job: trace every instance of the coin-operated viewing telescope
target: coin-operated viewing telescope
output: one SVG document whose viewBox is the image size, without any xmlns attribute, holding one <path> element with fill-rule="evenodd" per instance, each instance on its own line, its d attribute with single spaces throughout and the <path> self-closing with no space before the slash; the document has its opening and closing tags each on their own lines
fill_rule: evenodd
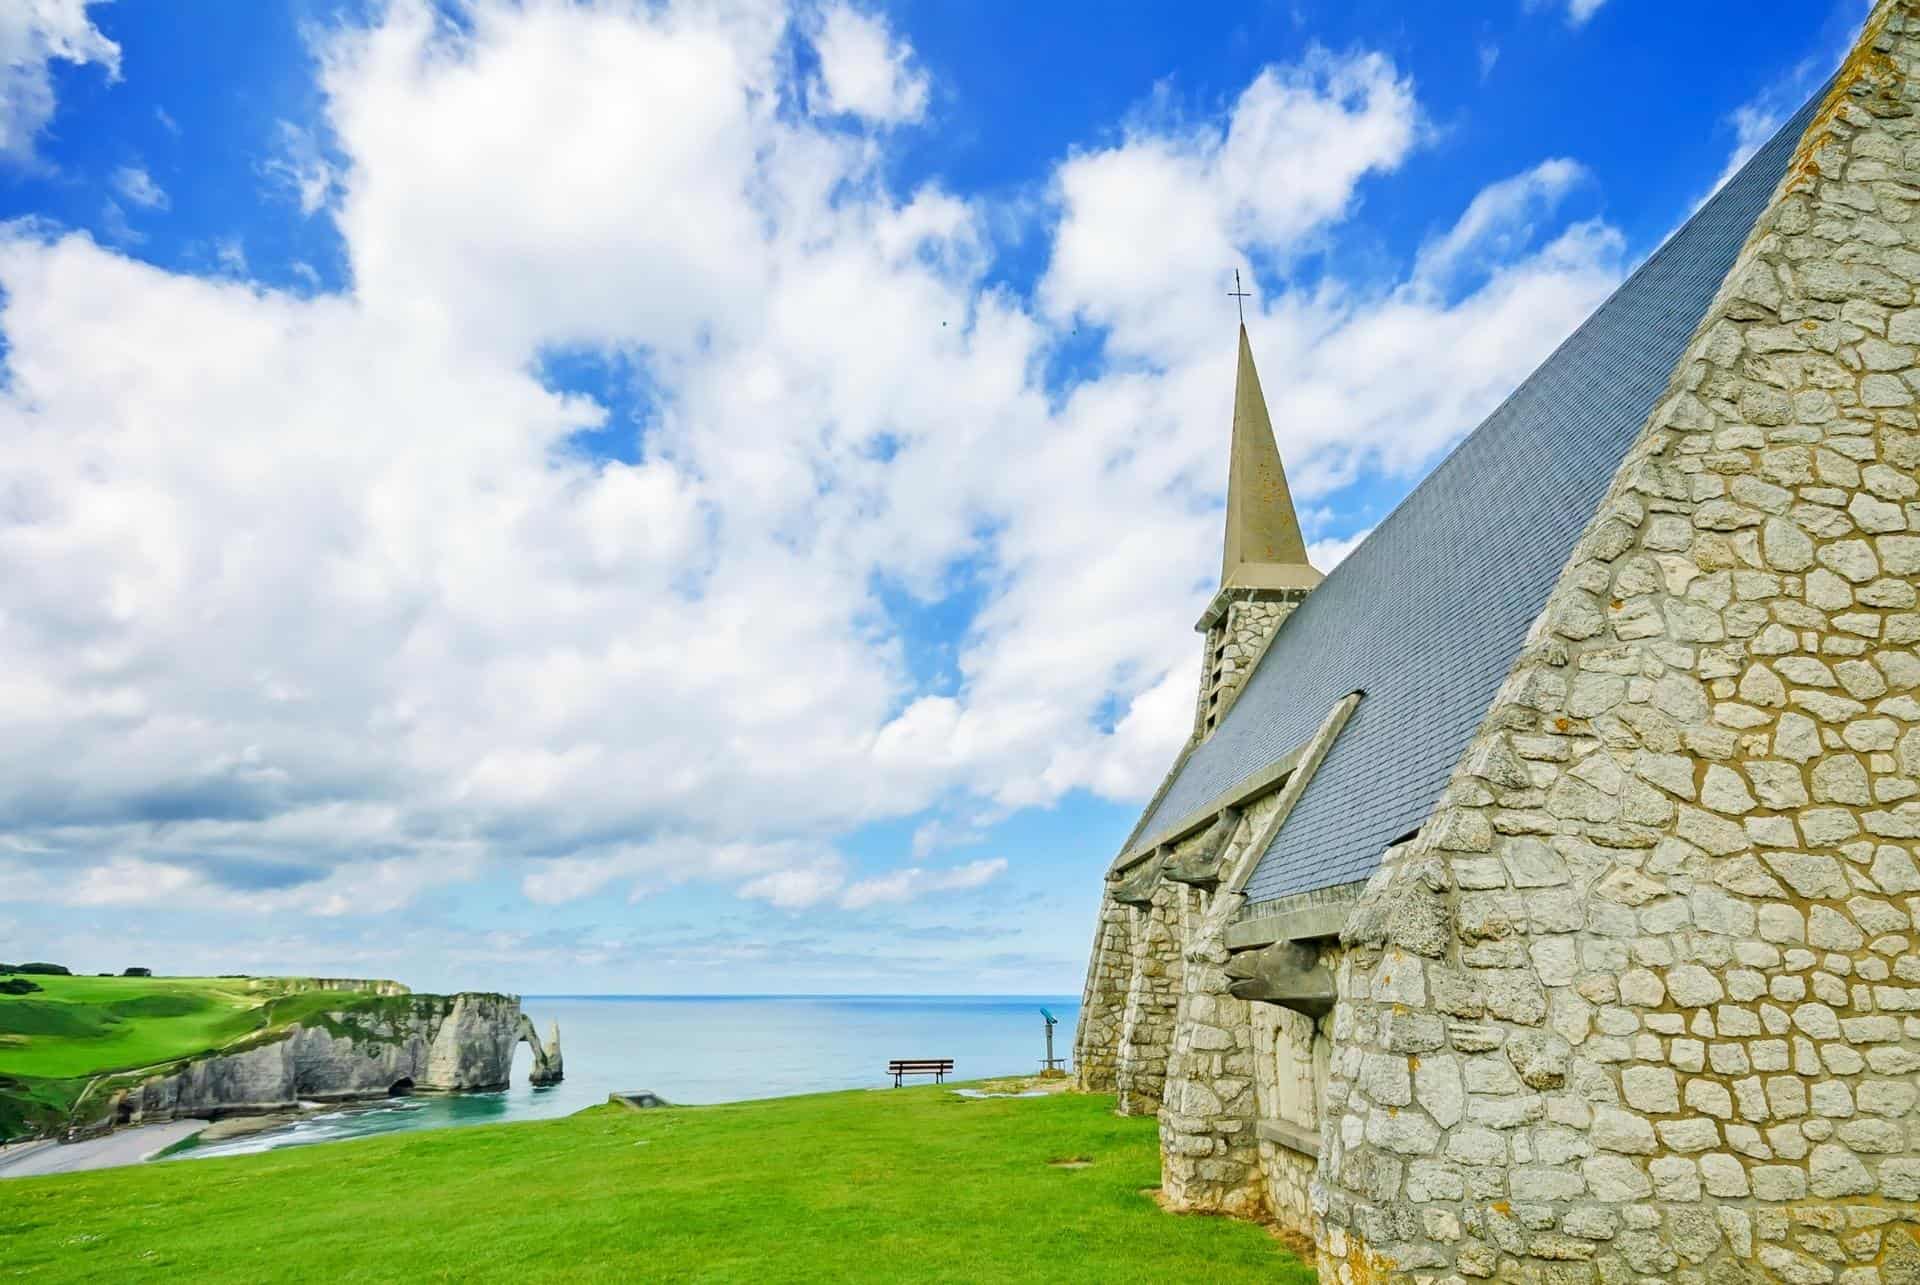
<svg viewBox="0 0 1920 1285">
<path fill-rule="evenodd" d="M 1052 1074 L 1064 1074 L 1063 1066 L 1065 1059 L 1056 1057 L 1054 1053 L 1053 1040 L 1054 1028 L 1058 1021 L 1046 1008 L 1042 1007 L 1040 1011 L 1045 1021 L 1046 1056 L 1043 1061 L 1043 1075 Z"/>
</svg>

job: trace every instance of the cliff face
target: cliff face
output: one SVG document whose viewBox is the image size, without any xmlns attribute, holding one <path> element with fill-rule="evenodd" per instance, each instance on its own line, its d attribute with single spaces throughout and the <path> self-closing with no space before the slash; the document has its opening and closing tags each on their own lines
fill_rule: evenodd
<svg viewBox="0 0 1920 1285">
<path fill-rule="evenodd" d="M 411 994 L 410 987 L 390 979 L 342 978 L 303 978 L 303 988 L 316 990 L 370 993 L 385 997 L 405 996 Z"/>
<path fill-rule="evenodd" d="M 337 1101 L 380 1097 L 417 1090 L 451 1092 L 499 1089 L 507 1086 L 514 1050 L 527 1024 L 516 997 L 491 994 L 395 996 L 389 1003 L 329 1013 L 284 1029 L 253 1047 L 199 1057 L 173 1070 L 141 1079 L 111 1099 L 110 1124 L 144 1123 L 198 1115 L 246 1114 L 293 1108 L 301 1101 Z M 536 1065 L 543 1065 L 545 1052 L 535 1041 Z"/>
</svg>

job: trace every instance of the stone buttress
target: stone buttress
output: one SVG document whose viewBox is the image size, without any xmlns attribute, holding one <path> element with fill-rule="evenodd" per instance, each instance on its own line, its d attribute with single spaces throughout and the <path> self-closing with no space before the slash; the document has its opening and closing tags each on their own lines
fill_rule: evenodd
<svg viewBox="0 0 1920 1285">
<path fill-rule="evenodd" d="M 1115 1086 L 1121 1115 L 1150 1115 L 1160 1108 L 1174 1036 L 1184 971 L 1184 943 L 1197 908 L 1192 890 L 1164 881 L 1154 891 L 1149 905 L 1137 908 L 1128 991 L 1123 1015 Z"/>
<path fill-rule="evenodd" d="M 1315 1197 L 1323 1282 L 1390 1281 L 1920 1283 L 1920 734 L 1920 422 L 1920 299 L 1920 6 L 1881 0 L 1554 591 L 1433 816 L 1370 882 L 1345 931 Z"/>
<path fill-rule="evenodd" d="M 1244 898 L 1234 889 L 1239 881 L 1231 872 L 1226 885 L 1216 892 L 1195 922 L 1186 945 L 1183 981 L 1161 1122 L 1164 1201 L 1170 1209 L 1260 1217 L 1268 1212 L 1257 1135 L 1258 1044 L 1252 1010 L 1258 1006 L 1230 994 L 1226 931 Z M 1261 838 L 1280 802 L 1280 795 L 1269 795 L 1250 806 L 1238 820 L 1226 862 L 1229 873 L 1257 858 Z"/>
<path fill-rule="evenodd" d="M 1074 1050 L 1074 1074 L 1077 1088 L 1085 1092 L 1116 1093 L 1120 1036 L 1133 964 L 1131 909 L 1113 900 L 1110 888 L 1103 898 L 1076 1028 Z"/>
<path fill-rule="evenodd" d="M 1335 706 L 1310 742 L 1291 756 L 1279 789 L 1251 801 L 1218 824 L 1233 827 L 1219 867 L 1218 888 L 1188 937 L 1180 1008 L 1162 1112 L 1163 1204 L 1176 1211 L 1268 1218 L 1303 1239 L 1311 1235 L 1309 1192 L 1320 1121 L 1319 1103 L 1329 1055 L 1325 1019 L 1335 995 L 1325 951 L 1289 943 L 1254 951 L 1236 950 L 1232 930 L 1247 900 L 1242 889 L 1361 696 L 1357 692 Z M 1169 867 L 1169 878 L 1180 875 L 1178 863 Z"/>
</svg>

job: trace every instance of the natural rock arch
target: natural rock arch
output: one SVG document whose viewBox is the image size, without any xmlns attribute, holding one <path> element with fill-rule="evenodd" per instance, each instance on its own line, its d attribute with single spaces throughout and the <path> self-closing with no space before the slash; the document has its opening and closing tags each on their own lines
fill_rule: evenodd
<svg viewBox="0 0 1920 1285">
<path fill-rule="evenodd" d="M 560 1035 L 557 1021 L 550 1025 L 550 1040 L 543 1045 L 530 1018 L 522 1013 L 517 1040 L 526 1044 L 532 1052 L 533 1062 L 529 1075 L 529 1082 L 536 1086 L 558 1084 L 563 1078 L 563 1064 L 560 1043 Z"/>
</svg>

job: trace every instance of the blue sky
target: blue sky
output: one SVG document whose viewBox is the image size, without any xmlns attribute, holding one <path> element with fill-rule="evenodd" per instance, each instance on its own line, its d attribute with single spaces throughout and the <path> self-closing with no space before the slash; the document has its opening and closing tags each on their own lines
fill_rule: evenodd
<svg viewBox="0 0 1920 1285">
<path fill-rule="evenodd" d="M 194 6 L 37 0 L 0 18 L 0 762 L 0 952 L 95 967 L 360 973 L 527 991 L 1077 991 L 1103 868 L 1189 727 L 1199 641 L 1188 631 L 1216 576 L 1238 267 L 1254 285 L 1248 324 L 1317 563 L 1327 569 L 1821 81 L 1865 13 L 1861 3 L 1284 3 L 1185 13 L 1163 6 L 401 3 Z"/>
</svg>

